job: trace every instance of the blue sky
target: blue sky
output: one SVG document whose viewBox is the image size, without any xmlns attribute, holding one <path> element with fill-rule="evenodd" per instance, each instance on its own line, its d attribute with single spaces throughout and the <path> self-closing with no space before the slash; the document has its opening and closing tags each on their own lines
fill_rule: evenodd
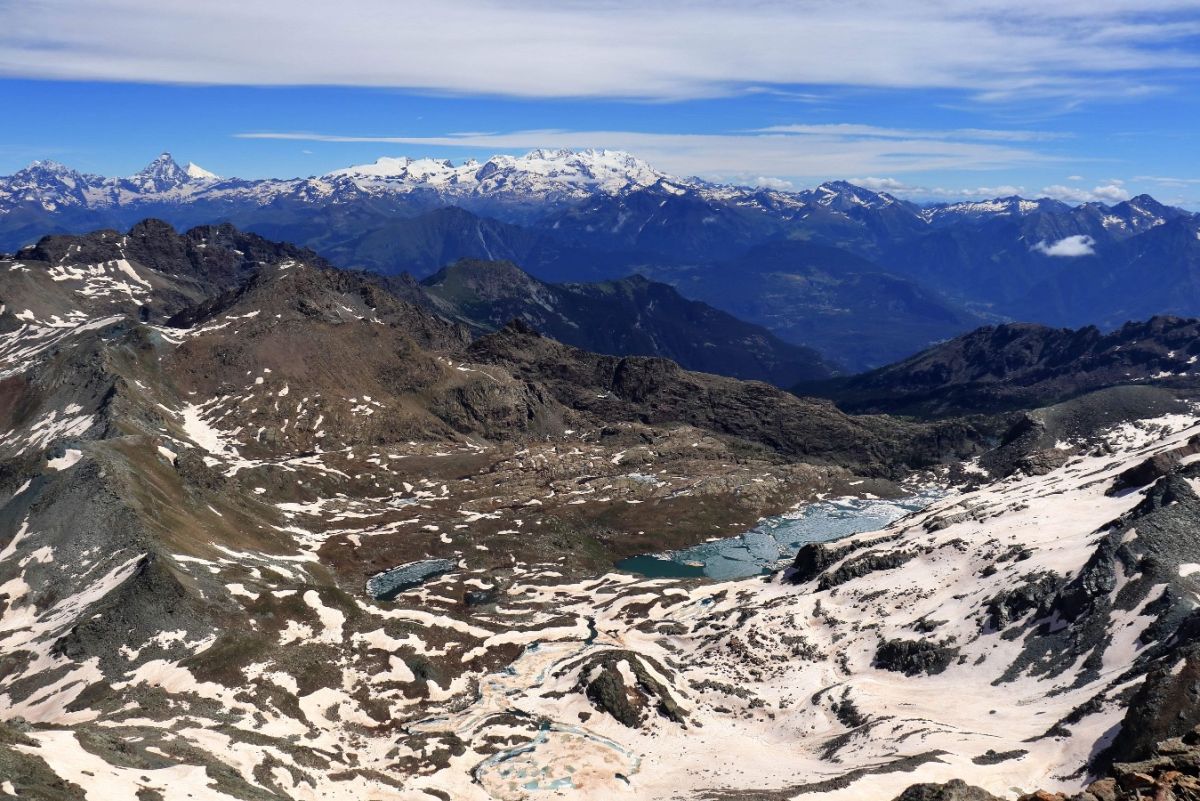
<svg viewBox="0 0 1200 801">
<path fill-rule="evenodd" d="M 1165 201 L 1200 209 L 1200 166 L 1194 133 L 1200 124 L 1200 2 L 1173 0 L 1002 0 L 885 2 L 881 0 L 746 0 L 740 3 L 604 0 L 591 2 L 342 0 L 337 5 L 260 0 L 165 3 L 148 0 L 0 0 L 0 97 L 7 112 L 0 134 L 0 173 L 11 173 L 35 158 L 51 158 L 87 171 L 112 175 L 131 174 L 163 149 L 228 177 L 305 176 L 387 155 L 478 158 L 540 147 L 607 147 L 628 150 L 666 171 L 728 181 L 798 187 L 843 177 L 921 200 L 1010 194 L 1113 200 L 1146 191 Z"/>
</svg>

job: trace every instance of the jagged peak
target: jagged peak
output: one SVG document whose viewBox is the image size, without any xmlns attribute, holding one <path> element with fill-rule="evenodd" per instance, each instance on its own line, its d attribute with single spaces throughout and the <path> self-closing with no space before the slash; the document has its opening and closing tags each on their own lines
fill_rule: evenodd
<svg viewBox="0 0 1200 801">
<path fill-rule="evenodd" d="M 870 208 L 882 208 L 898 202 L 894 196 L 857 185 L 845 180 L 830 180 L 822 183 L 808 193 L 801 192 L 801 196 L 807 194 L 820 204 L 826 206 L 841 206 L 843 210 L 850 206 L 858 206 Z"/>
<path fill-rule="evenodd" d="M 76 172 L 74 169 L 57 161 L 56 160 L 34 160 L 21 171 L 24 172 L 37 170 L 56 173 L 71 173 Z"/>
<path fill-rule="evenodd" d="M 163 151 L 136 175 L 159 173 L 166 171 L 176 171 L 183 170 L 168 151 Z"/>
<path fill-rule="evenodd" d="M 129 177 L 128 181 L 144 191 L 163 191 L 174 188 L 190 181 L 191 177 L 185 169 L 178 164 L 169 152 L 164 151 L 143 169 Z"/>
<path fill-rule="evenodd" d="M 11 177 L 19 182 L 53 180 L 57 182 L 86 181 L 89 177 L 71 167 L 53 160 L 35 160 Z"/>
</svg>

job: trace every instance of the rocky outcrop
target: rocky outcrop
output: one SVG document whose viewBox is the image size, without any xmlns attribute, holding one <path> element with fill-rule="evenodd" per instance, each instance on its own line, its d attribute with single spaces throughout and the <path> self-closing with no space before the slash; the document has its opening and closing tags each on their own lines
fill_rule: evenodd
<svg viewBox="0 0 1200 801">
<path fill-rule="evenodd" d="M 956 779 L 942 784 L 933 784 L 929 783 L 912 785 L 892 801 L 1001 801 L 998 797 L 979 788 L 969 785 L 962 781 Z"/>
<path fill-rule="evenodd" d="M 1115 495 L 1131 489 L 1147 486 L 1170 473 L 1184 457 L 1200 453 L 1200 435 L 1190 438 L 1186 444 L 1173 450 L 1155 454 L 1119 474 L 1108 491 L 1109 495 Z"/>
<path fill-rule="evenodd" d="M 1061 579 L 1050 572 L 1026 576 L 1021 584 L 998 595 L 985 602 L 986 619 L 984 623 L 993 630 L 1000 630 L 1031 612 L 1045 609 L 1061 584 Z"/>
<path fill-rule="evenodd" d="M 673 696 L 672 691 L 654 676 L 643 662 L 646 657 L 630 651 L 610 650 L 584 660 L 579 665 L 580 685 L 584 695 L 599 709 L 609 714 L 628 728 L 638 728 L 644 725 L 649 715 L 654 714 L 686 727 L 688 716 Z M 661 676 L 664 671 L 663 666 L 655 664 L 655 671 Z"/>
<path fill-rule="evenodd" d="M 936 675 L 947 669 L 957 656 L 958 650 L 952 646 L 928 639 L 916 640 L 893 639 L 881 642 L 876 651 L 873 665 L 885 670 L 902 673 L 908 676 L 925 675 Z"/>
<path fill-rule="evenodd" d="M 995 419 L 1009 423 L 1000 429 L 997 445 L 980 458 L 979 465 L 994 476 L 1008 476 L 1017 473 L 1028 475 L 1043 475 L 1062 465 L 1074 454 L 1087 451 L 1103 432 L 1120 423 L 1187 411 L 1187 406 L 1168 390 L 1156 387 L 1133 385 L 1096 390 L 1051 406 Z"/>
</svg>

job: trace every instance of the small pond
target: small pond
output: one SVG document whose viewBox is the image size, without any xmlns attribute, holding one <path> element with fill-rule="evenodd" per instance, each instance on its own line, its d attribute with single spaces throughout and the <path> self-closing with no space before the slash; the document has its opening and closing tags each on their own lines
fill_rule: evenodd
<svg viewBox="0 0 1200 801">
<path fill-rule="evenodd" d="M 426 559 L 398 566 L 371 576 L 366 583 L 366 590 L 372 599 L 379 601 L 389 601 L 405 590 L 414 588 L 432 579 L 455 570 L 456 562 L 445 559 Z"/>
</svg>

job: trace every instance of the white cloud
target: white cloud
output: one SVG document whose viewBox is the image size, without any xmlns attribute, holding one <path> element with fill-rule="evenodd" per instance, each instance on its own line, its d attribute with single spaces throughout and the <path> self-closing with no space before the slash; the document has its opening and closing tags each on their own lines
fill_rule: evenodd
<svg viewBox="0 0 1200 801">
<path fill-rule="evenodd" d="M 851 183 L 876 191 L 883 192 L 910 199 L 924 201 L 948 201 L 988 199 L 1024 194 L 1024 187 L 1013 185 L 984 186 L 960 188 L 933 187 L 911 184 L 892 178 L 869 177 L 849 179 Z"/>
<path fill-rule="evenodd" d="M 768 176 L 758 176 L 751 181 L 752 185 L 769 189 L 784 191 L 790 191 L 794 189 L 794 184 L 790 181 L 781 178 Z"/>
<path fill-rule="evenodd" d="M 850 183 L 878 192 L 887 192 L 893 194 L 910 194 L 920 191 L 921 187 L 915 187 L 893 178 L 881 178 L 869 176 L 850 179 Z"/>
<path fill-rule="evenodd" d="M 1129 199 L 1131 194 L 1122 186 L 1123 182 L 1114 180 L 1107 184 L 1098 185 L 1090 190 L 1082 187 L 1059 185 L 1054 185 L 1043 188 L 1040 195 L 1072 203 L 1096 202 L 1114 203 Z"/>
<path fill-rule="evenodd" d="M 1069 236 L 1050 244 L 1043 240 L 1034 245 L 1032 249 L 1052 257 L 1080 257 L 1094 254 L 1094 239 L 1086 234 Z"/>
<path fill-rule="evenodd" d="M 779 133 L 677 134 L 618 131 L 529 130 L 506 133 L 448 135 L 432 137 L 335 135 L 305 132 L 253 132 L 237 134 L 238 138 L 353 143 L 375 143 L 402 147 L 407 155 L 445 156 L 456 151 L 487 152 L 523 151 L 538 148 L 607 148 L 631 152 L 666 172 L 677 175 L 697 175 L 719 181 L 754 183 L 757 176 L 786 176 L 785 180 L 817 181 L 857 174 L 907 173 L 931 170 L 959 170 L 1002 169 L 1053 161 L 1049 156 L 1012 143 L 959 141 L 948 137 L 903 138 L 866 138 L 829 133 L 811 134 Z"/>
<path fill-rule="evenodd" d="M 964 4 L 940 0 L 872 0 L 724 3 L 713 0 L 498 0 L 344 0 L 336 4 L 282 0 L 207 0 L 201 4 L 152 0 L 43 0 L 0 3 L 0 75 L 196 84 L 378 86 L 451 93 L 549 97 L 628 97 L 666 99 L 719 96 L 738 92 L 786 90 L 852 86 L 965 89 L 980 98 L 1136 96 L 1159 88 L 1143 75 L 1149 71 L 1193 69 L 1200 65 L 1200 54 L 1186 45 L 1200 23 L 1196 0 L 979 0 Z"/>
</svg>

